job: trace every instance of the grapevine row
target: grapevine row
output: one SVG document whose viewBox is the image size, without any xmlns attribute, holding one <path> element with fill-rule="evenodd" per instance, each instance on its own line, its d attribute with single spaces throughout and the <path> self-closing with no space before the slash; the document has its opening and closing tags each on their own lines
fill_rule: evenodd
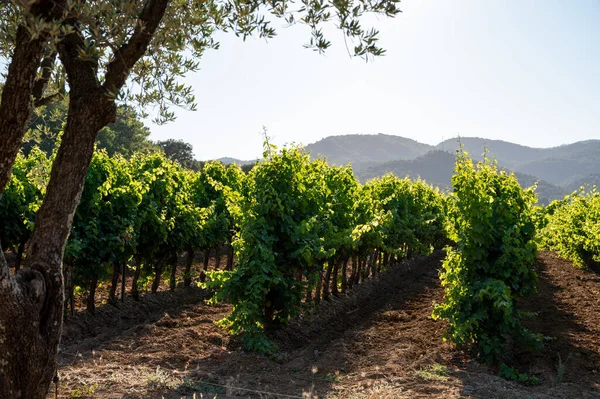
<svg viewBox="0 0 600 399">
<path fill-rule="evenodd" d="M 578 267 L 590 266 L 594 263 L 600 263 L 600 193 L 595 186 L 587 191 L 583 188 L 560 200 L 555 201 L 541 211 L 540 230 L 540 237 L 541 245 L 545 248 L 553 250 L 563 257 L 571 260 Z"/>
<path fill-rule="evenodd" d="M 234 306 L 231 314 L 219 323 L 233 334 L 243 334 L 245 348 L 268 353 L 273 349 L 267 338 L 269 332 L 321 301 L 343 293 L 399 260 L 425 253 L 454 240 L 456 247 L 449 248 L 441 278 L 446 290 L 446 302 L 435 307 L 434 316 L 451 322 L 447 336 L 459 344 L 474 344 L 482 358 L 493 362 L 501 360 L 506 335 L 520 336 L 536 344 L 540 337 L 521 328 L 522 313 L 515 308 L 517 299 L 535 291 L 537 278 L 534 265 L 536 255 L 534 210 L 535 196 L 532 190 L 522 190 L 515 177 L 486 162 L 475 166 L 465 152 L 458 155 L 453 183 L 454 193 L 447 197 L 422 181 L 412 181 L 389 175 L 360 184 L 349 167 L 330 166 L 322 159 L 313 160 L 302 149 L 293 147 L 279 150 L 267 144 L 263 160 L 246 175 L 237 166 L 208 161 L 200 172 L 187 170 L 158 153 L 136 154 L 128 160 L 99 151 L 94 154 L 64 256 L 65 269 L 73 273 L 69 291 L 75 286 L 85 286 L 88 292 L 87 310 L 95 311 L 94 294 L 99 282 L 111 280 L 110 298 L 115 301 L 118 278 L 132 273 L 131 295 L 137 300 L 140 288 L 151 284 L 151 292 L 156 292 L 164 275 L 172 290 L 177 286 L 177 258 L 186 253 L 183 286 L 192 284 L 191 268 L 196 251 L 204 252 L 203 270 L 196 280 L 215 289 L 215 300 L 227 300 Z M 0 201 L 0 239 L 20 258 L 24 252 L 49 173 L 50 159 L 34 148 L 27 157 L 19 154 L 10 183 Z M 555 206 L 546 228 L 549 232 L 568 204 L 584 202 L 588 213 L 598 209 L 596 192 Z M 207 272 L 210 249 L 229 248 L 228 261 L 224 269 Z"/>
<path fill-rule="evenodd" d="M 308 154 L 297 148 L 276 150 L 269 147 L 264 159 L 247 176 L 236 166 L 209 161 L 200 172 L 186 170 L 159 154 L 135 154 L 129 161 L 118 155 L 111 157 L 101 150 L 94 154 L 64 256 L 65 272 L 73 276 L 67 291 L 83 286 L 88 293 L 87 308 L 93 313 L 95 292 L 99 283 L 111 280 L 110 299 L 116 300 L 119 276 L 132 274 L 131 295 L 138 299 L 140 287 L 150 285 L 155 293 L 165 275 L 172 290 L 177 286 L 177 258 L 186 253 L 184 286 L 192 284 L 191 267 L 196 251 L 204 252 L 204 271 L 210 249 L 231 248 L 225 270 L 211 275 L 211 285 L 220 287 L 219 294 L 234 303 L 234 311 L 225 323 L 236 333 L 244 332 L 250 338 L 297 315 L 305 305 L 325 300 L 380 272 L 395 260 L 430 251 L 444 242 L 445 197 L 423 182 L 386 176 L 361 186 L 349 167 L 331 167 L 323 160 L 311 160 Z M 16 253 L 22 254 L 35 220 L 35 212 L 43 198 L 50 162 L 42 152 L 34 149 L 27 157 L 19 155 L 11 182 L 0 202 L 0 217 L 5 221 L 0 229 L 2 242 Z M 234 270 L 232 261 L 234 248 L 238 263 Z M 202 282 L 207 278 L 204 272 L 197 278 Z"/>
</svg>

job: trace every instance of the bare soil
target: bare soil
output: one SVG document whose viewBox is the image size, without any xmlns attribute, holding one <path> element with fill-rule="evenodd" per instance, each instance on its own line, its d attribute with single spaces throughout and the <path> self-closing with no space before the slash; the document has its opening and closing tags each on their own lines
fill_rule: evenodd
<svg viewBox="0 0 600 399">
<path fill-rule="evenodd" d="M 431 319 L 433 303 L 443 301 L 443 288 L 439 285 L 438 273 L 443 254 L 437 251 L 433 256 L 420 258 L 392 267 L 372 280 L 362 284 L 292 321 L 272 338 L 279 347 L 279 355 L 272 359 L 240 350 L 240 343 L 214 324 L 231 310 L 230 304 L 210 305 L 203 302 L 208 293 L 196 288 L 147 294 L 138 302 L 128 299 L 117 306 L 101 305 L 94 317 L 80 312 L 67 321 L 60 355 L 58 397 L 127 398 L 409 398 L 600 398 L 600 275 L 592 271 L 580 270 L 549 252 L 542 252 L 538 262 L 540 282 L 538 294 L 522 302 L 523 310 L 538 312 L 538 316 L 529 320 L 526 326 L 551 338 L 542 352 L 533 354 L 511 347 L 509 353 L 522 370 L 541 379 L 540 386 L 527 386 L 501 379 L 489 367 L 477 363 L 466 353 L 441 340 L 446 324 Z"/>
</svg>

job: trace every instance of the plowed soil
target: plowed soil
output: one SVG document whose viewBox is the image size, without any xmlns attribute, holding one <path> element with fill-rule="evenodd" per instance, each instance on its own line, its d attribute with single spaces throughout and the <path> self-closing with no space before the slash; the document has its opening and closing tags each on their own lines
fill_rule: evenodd
<svg viewBox="0 0 600 399">
<path fill-rule="evenodd" d="M 205 305 L 206 292 L 193 288 L 147 295 L 138 303 L 128 299 L 117 307 L 110 305 L 100 306 L 95 317 L 81 313 L 67 321 L 60 358 L 60 380 L 57 397 L 124 398 L 410 398 L 600 398 L 600 276 L 594 272 L 575 269 L 570 263 L 547 252 L 541 253 L 538 263 L 540 281 L 538 294 L 522 302 L 523 310 L 538 312 L 538 316 L 527 321 L 528 327 L 550 338 L 542 352 L 533 355 L 510 347 L 509 354 L 523 371 L 541 378 L 541 385 L 527 386 L 497 378 L 493 370 L 472 360 L 468 354 L 441 340 L 446 323 L 430 319 L 433 303 L 443 301 L 443 288 L 439 285 L 438 273 L 443 253 L 438 253 L 394 266 L 377 277 L 321 305 L 319 309 L 293 321 L 272 338 L 279 347 L 279 357 L 272 359 L 242 351 L 238 342 L 214 324 L 231 310 L 230 305 Z"/>
</svg>

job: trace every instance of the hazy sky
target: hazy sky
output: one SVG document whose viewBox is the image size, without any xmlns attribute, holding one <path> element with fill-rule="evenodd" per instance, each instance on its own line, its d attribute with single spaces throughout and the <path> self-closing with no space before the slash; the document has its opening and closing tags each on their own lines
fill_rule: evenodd
<svg viewBox="0 0 600 399">
<path fill-rule="evenodd" d="M 279 28 L 277 38 L 269 40 L 251 39 L 245 42 L 232 35 L 219 35 L 221 49 L 207 53 L 202 61 L 202 71 L 187 78 L 197 94 L 198 108 L 195 112 L 179 111 L 177 121 L 163 126 L 150 125 L 153 139 L 177 138 L 193 144 L 197 159 L 210 159 L 228 156 L 244 159 L 257 158 L 262 152 L 261 129 L 265 126 L 277 145 L 293 142 L 308 144 L 330 135 L 383 133 L 397 135 L 432 144 L 457 135 L 501 139 L 531 146 L 548 147 L 586 139 L 600 139 L 600 0 L 578 0 L 568 1 L 538 0 L 485 1 L 481 0 L 404 0 L 400 5 L 402 13 L 394 19 L 372 19 L 368 22 L 380 30 L 381 43 L 387 51 L 386 55 L 368 63 L 348 55 L 341 32 L 331 29 L 327 30 L 333 45 L 324 57 L 302 47 L 310 36 L 306 27 Z"/>
</svg>

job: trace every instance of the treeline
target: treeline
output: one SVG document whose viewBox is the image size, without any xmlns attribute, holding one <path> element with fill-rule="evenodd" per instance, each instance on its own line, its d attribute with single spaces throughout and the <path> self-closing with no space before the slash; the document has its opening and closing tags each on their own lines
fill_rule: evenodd
<svg viewBox="0 0 600 399">
<path fill-rule="evenodd" d="M 127 106 L 119 106 L 115 122 L 105 127 L 100 131 L 96 140 L 96 149 L 104 150 L 111 156 L 119 154 L 126 158 L 130 158 L 133 154 L 141 152 L 163 152 L 167 158 L 178 163 L 183 167 L 197 171 L 202 168 L 203 162 L 195 159 L 192 145 L 181 140 L 171 139 L 159 141 L 153 141 L 149 139 L 150 129 L 142 123 L 141 117 L 135 109 Z M 65 125 L 68 107 L 68 98 L 35 109 L 34 114 L 28 125 L 22 149 L 26 156 L 33 148 L 37 147 L 50 156 L 57 146 L 62 131 Z"/>
</svg>

